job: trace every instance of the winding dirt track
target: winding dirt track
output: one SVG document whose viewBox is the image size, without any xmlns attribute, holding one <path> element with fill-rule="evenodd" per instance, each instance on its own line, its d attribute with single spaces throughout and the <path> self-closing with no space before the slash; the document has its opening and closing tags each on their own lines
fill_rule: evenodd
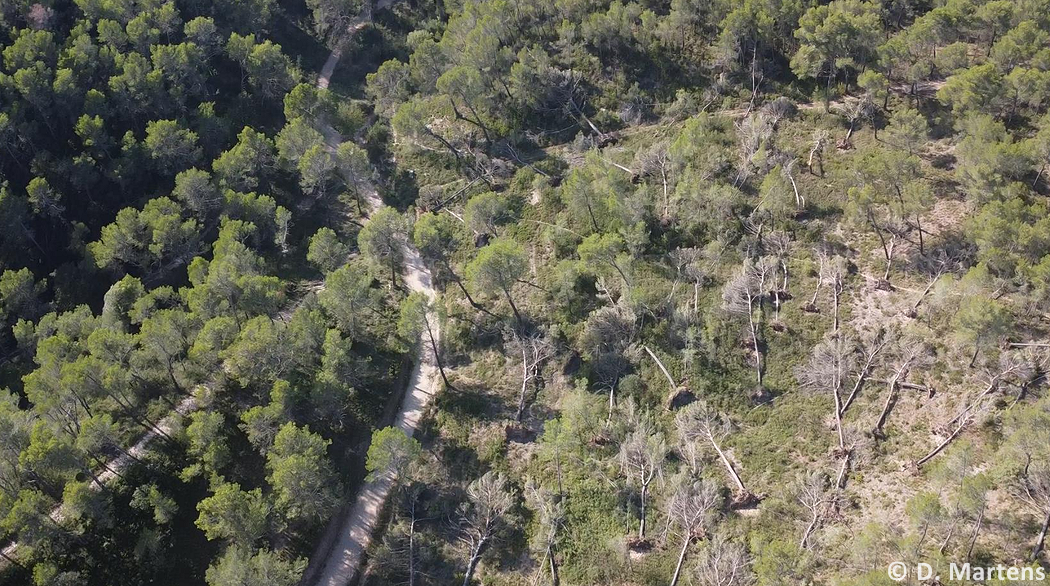
<svg viewBox="0 0 1050 586">
<path fill-rule="evenodd" d="M 369 545 L 379 517 L 392 487 L 390 473 L 384 473 L 374 480 L 365 483 L 358 492 L 351 508 L 344 514 L 336 541 L 327 552 L 318 552 L 305 573 L 302 584 L 306 586 L 346 586 L 356 577 L 364 554 Z M 428 404 L 439 388 L 439 375 L 431 347 L 421 339 L 419 344 L 420 352 L 412 371 L 394 425 L 411 437 L 417 428 Z M 430 272 L 424 264 L 417 250 L 406 241 L 404 245 L 405 266 L 403 272 L 404 285 L 412 292 L 422 292 L 432 300 L 436 297 Z M 366 13 L 365 17 L 349 26 L 344 40 L 331 52 L 318 78 L 317 87 L 326 89 L 344 48 L 353 35 L 370 23 L 371 15 Z M 374 188 L 370 187 L 365 196 L 372 215 L 384 205 Z M 329 148 L 335 148 L 342 139 L 336 130 L 326 125 L 322 130 Z M 382 9 L 391 4 L 391 0 L 379 0 L 376 9 Z M 435 337 L 440 340 L 440 324 L 433 324 Z"/>
<path fill-rule="evenodd" d="M 354 579 L 392 486 L 389 474 L 385 472 L 375 480 L 367 482 L 360 489 L 351 508 L 344 514 L 336 542 L 327 552 L 318 552 L 322 557 L 312 560 L 301 584 L 321 586 L 345 586 Z M 439 374 L 431 346 L 421 339 L 419 345 L 420 351 L 408 381 L 394 425 L 411 437 L 418 427 L 427 406 L 439 388 Z M 403 278 L 405 286 L 412 292 L 422 292 L 433 300 L 436 295 L 432 285 L 432 277 L 415 248 L 406 243 L 404 247 L 405 263 Z M 372 214 L 385 205 L 371 188 L 366 195 Z M 440 339 L 440 323 L 433 323 L 435 338 Z"/>
</svg>

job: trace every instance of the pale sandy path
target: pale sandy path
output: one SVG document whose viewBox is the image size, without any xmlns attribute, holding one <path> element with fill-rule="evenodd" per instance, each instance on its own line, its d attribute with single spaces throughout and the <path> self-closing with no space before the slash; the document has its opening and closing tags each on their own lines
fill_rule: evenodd
<svg viewBox="0 0 1050 586">
<path fill-rule="evenodd" d="M 364 554 L 371 542 L 378 520 L 392 487 L 390 473 L 384 473 L 374 480 L 365 483 L 358 492 L 352 506 L 341 521 L 337 539 L 328 551 L 318 554 L 324 557 L 312 560 L 302 583 L 319 586 L 346 586 L 357 576 Z M 411 437 L 418 427 L 430 401 L 439 389 L 439 374 L 431 346 L 421 338 L 419 344 L 420 352 L 409 378 L 394 425 Z M 412 292 L 421 292 L 433 301 L 436 295 L 432 282 L 432 277 L 417 251 L 408 241 L 407 236 L 404 245 L 405 266 L 403 272 L 404 285 Z M 344 40 L 331 53 L 318 77 L 317 86 L 326 89 L 344 48 L 353 35 L 366 26 L 372 20 L 369 14 L 361 20 L 351 25 Z M 370 209 L 369 217 L 385 205 L 374 189 L 370 188 L 365 195 Z M 322 129 L 328 147 L 335 149 L 342 139 L 336 130 L 325 124 Z M 377 9 L 382 9 L 392 4 L 394 0 L 378 0 Z M 432 324 L 436 340 L 441 338 L 440 323 Z"/>
<path fill-rule="evenodd" d="M 382 474 L 377 480 L 367 482 L 360 488 L 353 505 L 345 517 L 337 541 L 328 553 L 320 573 L 312 583 L 318 586 L 345 586 L 355 578 L 365 552 L 369 545 L 380 514 L 392 488 L 390 474 Z M 420 355 L 414 366 L 394 425 L 411 437 L 415 432 L 430 401 L 439 389 L 439 374 L 430 345 L 420 340 Z M 436 296 L 431 283 L 431 275 L 414 248 L 406 245 L 406 265 L 403 275 L 405 284 L 412 292 L 422 292 L 432 299 Z M 440 324 L 434 323 L 435 337 L 440 339 Z"/>
<path fill-rule="evenodd" d="M 346 46 L 358 32 L 372 22 L 372 13 L 390 7 L 398 0 L 377 0 L 373 9 L 371 2 L 366 2 L 364 7 L 365 12 L 355 20 L 351 22 L 342 38 L 331 52 L 321 70 L 316 84 L 318 88 L 324 89 L 328 88 L 336 66 L 341 58 Z"/>
</svg>

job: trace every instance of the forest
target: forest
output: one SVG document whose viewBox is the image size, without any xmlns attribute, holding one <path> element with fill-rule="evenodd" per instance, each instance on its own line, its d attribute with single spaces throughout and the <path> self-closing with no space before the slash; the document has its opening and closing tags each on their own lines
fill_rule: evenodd
<svg viewBox="0 0 1050 586">
<path fill-rule="evenodd" d="M 0 0 L 0 585 L 389 586 L 399 585 L 820 586 L 1041 582 L 951 574 L 949 565 L 1050 569 L 1050 54 L 1049 0 Z M 887 572 L 893 562 L 933 567 L 936 580 Z"/>
</svg>

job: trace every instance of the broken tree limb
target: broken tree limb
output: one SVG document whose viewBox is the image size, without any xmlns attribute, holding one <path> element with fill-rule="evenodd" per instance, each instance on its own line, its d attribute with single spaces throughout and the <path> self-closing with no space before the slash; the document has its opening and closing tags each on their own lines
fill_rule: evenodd
<svg viewBox="0 0 1050 586">
<path fill-rule="evenodd" d="M 845 414 L 846 411 L 855 399 L 867 378 L 873 368 L 875 360 L 888 343 L 882 339 L 877 339 L 870 349 L 865 355 L 865 361 L 857 377 L 851 393 L 843 403 L 840 412 L 840 416 Z"/>
<path fill-rule="evenodd" d="M 952 433 L 943 441 L 926 455 L 916 461 L 915 466 L 920 468 L 943 450 L 953 441 L 954 441 L 966 426 L 966 422 L 964 421 L 958 425 Z"/>
<path fill-rule="evenodd" d="M 843 455 L 842 463 L 839 472 L 835 485 L 835 487 L 841 489 L 845 487 L 845 480 L 847 475 L 854 446 L 850 446 L 850 448 L 846 449 Z"/>
<path fill-rule="evenodd" d="M 897 400 L 899 381 L 905 374 L 915 357 L 914 355 L 910 355 L 901 362 L 891 378 L 887 381 L 888 387 L 888 395 L 881 413 L 872 432 L 872 437 L 879 437 L 882 433 L 882 429 L 888 417 L 890 411 Z"/>
<path fill-rule="evenodd" d="M 647 345 L 642 347 L 655 362 L 670 384 L 671 392 L 677 390 L 678 386 L 661 361 Z"/>
</svg>

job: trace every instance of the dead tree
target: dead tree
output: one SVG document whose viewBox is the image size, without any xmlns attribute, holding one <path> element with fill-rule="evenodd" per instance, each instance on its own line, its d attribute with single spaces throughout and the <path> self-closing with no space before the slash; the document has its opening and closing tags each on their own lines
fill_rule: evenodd
<svg viewBox="0 0 1050 586">
<path fill-rule="evenodd" d="M 792 241 L 787 233 L 780 231 L 774 231 L 766 241 L 771 254 L 762 261 L 768 264 L 771 286 L 770 294 L 773 300 L 774 310 L 774 323 L 779 329 L 782 325 L 779 318 L 783 300 L 789 297 L 789 282 L 790 276 L 789 261 L 791 257 L 791 249 Z"/>
<path fill-rule="evenodd" d="M 758 66 L 757 43 L 752 46 L 752 56 L 750 69 L 751 71 L 751 94 L 747 111 L 745 113 L 745 117 L 749 115 L 754 108 L 757 95 L 758 89 L 764 79 L 764 71 Z"/>
<path fill-rule="evenodd" d="M 673 282 L 671 290 L 668 296 L 668 303 L 671 303 L 675 296 L 679 283 L 684 277 L 690 280 L 694 280 L 689 273 L 691 268 L 702 258 L 702 251 L 698 248 L 677 248 L 668 254 L 669 259 L 675 268 L 676 272 L 676 276 Z M 699 289 L 699 280 L 704 277 L 701 275 L 697 275 L 697 284 L 694 288 L 694 316 L 696 312 L 695 307 Z"/>
<path fill-rule="evenodd" d="M 798 160 L 795 154 L 780 150 L 777 150 L 769 156 L 768 165 L 775 165 L 779 167 L 782 177 L 790 183 L 794 195 L 797 212 L 801 212 L 805 207 L 805 198 L 801 194 L 798 187 L 796 179 Z"/>
<path fill-rule="evenodd" d="M 544 558 L 540 565 L 541 569 L 544 565 L 549 569 L 552 586 L 559 586 L 560 582 L 555 548 L 559 533 L 564 523 L 565 515 L 565 507 L 561 496 L 540 488 L 530 481 L 525 486 L 526 503 L 536 514 L 541 540 L 541 546 L 544 551 Z"/>
<path fill-rule="evenodd" d="M 796 375 L 803 388 L 831 394 L 834 402 L 833 411 L 838 442 L 838 446 L 834 453 L 840 462 L 838 474 L 833 486 L 838 489 L 844 488 L 845 482 L 857 443 L 852 437 L 847 442 L 847 432 L 844 427 L 842 417 L 845 410 L 842 395 L 845 386 L 851 374 L 857 373 L 856 389 L 867 374 L 859 369 L 870 370 L 871 360 L 870 356 L 863 367 L 858 367 L 859 352 L 856 342 L 849 337 L 837 332 L 832 332 L 814 348 L 810 360 L 797 371 Z"/>
<path fill-rule="evenodd" d="M 920 305 L 925 299 L 942 276 L 944 271 L 939 271 L 930 276 L 925 287 L 916 300 L 908 312 L 908 316 L 913 318 L 918 316 L 918 309 Z"/>
<path fill-rule="evenodd" d="M 638 173 L 643 176 L 658 178 L 662 187 L 663 212 L 660 218 L 664 221 L 670 221 L 672 216 L 670 191 L 673 187 L 673 173 L 675 166 L 669 151 L 669 141 L 661 141 L 646 150 L 639 153 L 636 157 L 634 166 L 639 169 Z"/>
<path fill-rule="evenodd" d="M 836 111 L 841 115 L 846 118 L 849 123 L 849 128 L 847 133 L 838 146 L 841 148 L 851 148 L 851 138 L 856 129 L 858 122 L 864 119 L 869 118 L 871 109 L 874 107 L 870 100 L 866 98 L 847 99 L 843 104 L 836 107 Z"/>
<path fill-rule="evenodd" d="M 643 348 L 655 362 L 660 370 L 668 381 L 672 393 L 677 389 L 677 385 L 672 377 L 662 362 L 650 348 L 646 344 Z"/>
<path fill-rule="evenodd" d="M 854 382 L 850 393 L 841 406 L 840 415 L 844 415 L 846 411 L 855 399 L 875 367 L 878 357 L 888 345 L 893 336 L 890 336 L 884 328 L 878 328 L 866 338 L 862 339 L 859 350 L 860 354 L 855 374 L 853 378 Z"/>
<path fill-rule="evenodd" d="M 762 106 L 761 111 L 766 117 L 775 132 L 781 120 L 793 117 L 798 111 L 796 104 L 790 99 L 785 96 L 781 96 Z"/>
<path fill-rule="evenodd" d="M 735 275 L 723 288 L 723 310 L 733 315 L 746 316 L 754 359 L 754 365 L 756 376 L 757 390 L 762 391 L 764 365 L 760 337 L 760 331 L 762 316 L 762 301 L 769 277 L 770 265 L 762 262 L 756 263 L 748 259 Z"/>
<path fill-rule="evenodd" d="M 581 353 L 586 355 L 592 362 L 592 367 L 600 385 L 609 390 L 609 415 L 610 420 L 615 406 L 615 390 L 621 377 L 625 374 L 629 366 L 626 355 L 633 350 L 638 327 L 638 318 L 632 309 L 624 304 L 617 303 L 599 308 L 588 315 L 581 338 Z"/>
<path fill-rule="evenodd" d="M 662 434 L 654 431 L 653 427 L 645 422 L 641 422 L 620 445 L 619 460 L 621 471 L 630 483 L 638 486 L 640 499 L 640 521 L 638 538 L 639 542 L 645 539 L 646 521 L 646 511 L 649 488 L 652 482 L 662 471 L 667 452 L 667 448 Z"/>
<path fill-rule="evenodd" d="M 1050 528 L 1050 466 L 1044 463 L 1033 466 L 1026 466 L 1021 476 L 1017 481 L 1013 491 L 1016 497 L 1034 513 L 1042 519 L 1041 528 L 1029 559 L 1034 562 L 1043 550 L 1047 533 Z"/>
<path fill-rule="evenodd" d="M 814 347 L 809 361 L 797 369 L 796 376 L 802 387 L 818 392 L 830 394 L 833 398 L 835 423 L 840 453 L 844 453 L 846 449 L 842 420 L 842 390 L 850 372 L 854 370 L 855 348 L 854 342 L 846 336 L 832 332 Z"/>
<path fill-rule="evenodd" d="M 798 160 L 793 158 L 781 167 L 781 171 L 785 178 L 787 178 L 791 185 L 794 193 L 796 204 L 796 209 L 800 211 L 804 209 L 806 204 L 805 197 L 801 195 L 795 178 L 796 169 Z"/>
<path fill-rule="evenodd" d="M 676 485 L 668 504 L 668 525 L 674 533 L 680 535 L 682 544 L 670 586 L 677 585 L 689 546 L 694 540 L 704 538 L 718 505 L 718 486 L 708 481 L 697 481 L 686 475 L 681 475 L 677 480 Z"/>
<path fill-rule="evenodd" d="M 816 255 L 818 264 L 816 274 L 817 278 L 817 282 L 812 296 L 807 304 L 802 307 L 803 311 L 810 313 L 816 313 L 819 311 L 816 304 L 820 291 L 824 284 L 825 272 L 825 266 L 829 260 L 827 253 L 823 250 L 819 250 Z"/>
<path fill-rule="evenodd" d="M 749 586 L 754 583 L 754 578 L 751 568 L 751 561 L 744 546 L 739 543 L 729 541 L 724 535 L 716 534 L 709 542 L 701 553 L 694 571 L 695 582 L 700 586 Z"/>
<path fill-rule="evenodd" d="M 953 269 L 956 265 L 956 259 L 950 256 L 942 250 L 934 261 L 928 272 L 928 279 L 925 287 L 909 310 L 907 315 L 912 318 L 917 317 L 919 306 L 926 298 L 943 275 Z"/>
<path fill-rule="evenodd" d="M 861 434 L 857 433 L 854 428 L 847 428 L 844 432 L 844 445 L 840 452 L 841 455 L 839 469 L 836 479 L 833 485 L 834 488 L 839 489 L 845 488 L 846 480 L 849 472 L 854 462 L 858 448 L 858 444 L 862 441 Z"/>
<path fill-rule="evenodd" d="M 685 410 L 681 410 L 676 418 L 677 433 L 676 438 L 676 451 L 685 464 L 692 475 L 697 476 L 701 473 L 706 455 L 710 447 L 706 439 L 684 427 L 692 424 L 679 420 Z"/>
<path fill-rule="evenodd" d="M 683 408 L 674 418 L 679 441 L 679 447 L 695 472 L 699 470 L 700 445 L 709 445 L 716 453 L 736 487 L 736 499 L 742 501 L 750 494 L 721 445 L 722 441 L 728 436 L 732 428 L 731 424 L 716 411 L 704 403 L 698 401 Z"/>
<path fill-rule="evenodd" d="M 799 545 L 799 549 L 807 549 L 810 544 L 810 539 L 813 533 L 825 520 L 828 514 L 836 508 L 839 502 L 839 494 L 837 490 L 828 486 L 827 477 L 823 474 L 818 472 L 807 476 L 801 481 L 798 492 L 797 500 L 809 514 L 809 520 L 803 532 Z"/>
<path fill-rule="evenodd" d="M 516 354 L 520 353 L 522 361 L 522 380 L 519 395 L 515 421 L 521 423 L 527 407 L 530 386 L 538 391 L 541 381 L 542 366 L 555 354 L 555 347 L 548 337 L 539 332 L 528 335 L 520 335 L 512 330 L 510 348 Z"/>
<path fill-rule="evenodd" d="M 833 322 L 834 330 L 837 331 L 840 327 L 840 308 L 842 295 L 845 290 L 845 285 L 849 272 L 849 263 L 845 258 L 836 255 L 825 265 L 827 272 L 825 279 L 831 283 L 833 296 Z"/>
<path fill-rule="evenodd" d="M 901 383 L 905 382 L 911 368 L 920 366 L 926 362 L 929 357 L 929 348 L 923 343 L 909 339 L 902 339 L 898 344 L 898 352 L 891 364 L 889 377 L 886 382 L 888 389 L 885 403 L 878 419 L 871 432 L 873 438 L 883 438 L 883 427 L 891 410 L 898 399 Z"/>
<path fill-rule="evenodd" d="M 953 427 L 944 440 L 922 457 L 915 461 L 915 467 L 920 468 L 931 460 L 940 453 L 951 443 L 955 440 L 970 423 L 974 421 L 990 407 L 989 405 L 982 405 L 978 407 L 968 406 L 962 412 L 953 419 Z"/>
<path fill-rule="evenodd" d="M 503 475 L 489 471 L 469 485 L 467 489 L 468 502 L 461 507 L 458 524 L 460 532 L 460 541 L 468 547 L 468 557 L 463 586 L 469 586 L 478 563 L 488 547 L 497 536 L 504 516 L 514 503 L 514 498 Z"/>
<path fill-rule="evenodd" d="M 824 177 L 823 154 L 831 134 L 824 129 L 817 129 L 812 134 L 813 145 L 810 150 L 807 163 L 807 170 L 813 175 L 813 166 L 815 159 L 820 170 L 820 176 Z"/>
<path fill-rule="evenodd" d="M 585 131 L 589 129 L 594 133 L 596 142 L 599 147 L 603 146 L 608 142 L 610 137 L 599 129 L 584 111 L 587 106 L 583 88 L 583 73 L 550 68 L 546 73 L 551 77 L 551 83 L 556 86 L 555 95 L 552 99 L 561 103 L 561 109 L 563 113 L 573 119 L 580 128 Z"/>
<path fill-rule="evenodd" d="M 415 586 L 417 570 L 416 569 L 416 556 L 415 533 L 416 525 L 419 520 L 418 507 L 420 493 L 424 485 L 420 484 L 417 489 L 411 492 L 408 496 L 409 501 L 408 512 L 408 530 L 409 534 L 408 555 L 409 577 L 409 586 Z"/>
<path fill-rule="evenodd" d="M 965 558 L 967 562 L 971 559 L 972 553 L 983 524 L 987 510 L 988 502 L 987 494 L 992 487 L 991 479 L 985 474 L 977 474 L 963 482 L 962 490 L 967 493 L 966 497 L 971 506 L 976 506 L 976 518 Z"/>
<path fill-rule="evenodd" d="M 950 420 L 946 423 L 947 435 L 940 443 L 924 456 L 915 462 L 916 467 L 921 467 L 941 452 L 950 444 L 957 439 L 964 429 L 979 419 L 980 415 L 992 407 L 989 398 L 1005 384 L 1025 380 L 1032 371 L 1044 369 L 1050 356 L 1046 354 L 1035 355 L 1036 363 L 1028 362 L 1034 357 L 1021 354 L 1005 354 L 996 373 L 987 376 L 986 384 L 973 398 L 964 400 L 962 409 Z"/>
<path fill-rule="evenodd" d="M 423 516 L 424 511 L 419 497 L 426 486 L 422 483 L 414 483 L 399 492 L 399 503 L 395 509 L 391 526 L 384 536 L 384 542 L 391 555 L 377 557 L 376 563 L 408 574 L 407 586 L 415 586 L 418 582 L 419 575 L 423 573 L 418 569 L 417 558 L 417 524 L 426 520 Z"/>
<path fill-rule="evenodd" d="M 738 137 L 740 163 L 734 185 L 738 186 L 746 180 L 752 174 L 753 162 L 761 147 L 772 134 L 772 128 L 765 116 L 760 113 L 756 115 L 749 115 L 735 124 Z"/>
<path fill-rule="evenodd" d="M 699 292 L 701 287 L 710 275 L 713 262 L 707 250 L 696 248 L 680 248 L 673 251 L 670 256 L 679 274 L 689 280 L 693 286 L 693 317 L 699 313 Z M 676 277 L 669 300 L 673 295 L 678 281 Z"/>
</svg>

